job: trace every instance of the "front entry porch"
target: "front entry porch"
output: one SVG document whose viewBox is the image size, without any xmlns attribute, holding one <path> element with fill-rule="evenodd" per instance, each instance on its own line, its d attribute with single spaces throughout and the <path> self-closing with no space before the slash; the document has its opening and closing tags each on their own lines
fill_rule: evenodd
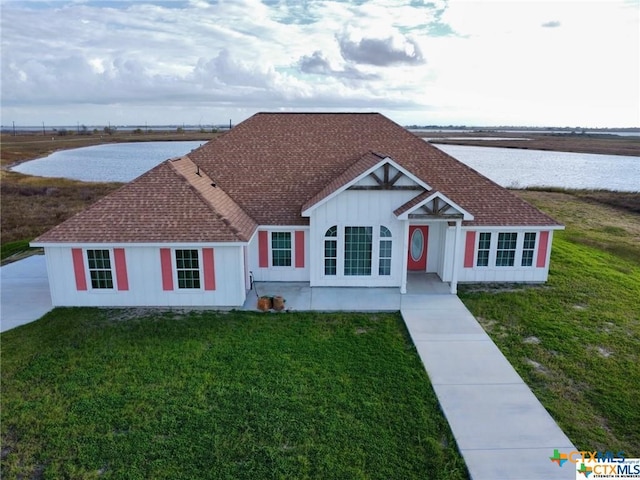
<svg viewBox="0 0 640 480">
<path fill-rule="evenodd" d="M 407 295 L 401 294 L 399 287 L 310 287 L 309 282 L 255 282 L 252 289 L 247 293 L 247 298 L 242 308 L 244 310 L 257 310 L 257 301 L 260 296 L 281 296 L 286 299 L 285 310 L 302 311 L 399 311 L 402 307 L 404 298 L 408 295 L 419 296 L 450 294 L 450 287 L 448 283 L 442 282 L 436 274 L 417 272 L 410 272 L 408 276 Z"/>
<path fill-rule="evenodd" d="M 414 272 L 407 272 L 407 294 L 418 295 L 449 294 L 451 293 L 451 288 L 450 283 L 442 281 L 436 273 Z"/>
</svg>

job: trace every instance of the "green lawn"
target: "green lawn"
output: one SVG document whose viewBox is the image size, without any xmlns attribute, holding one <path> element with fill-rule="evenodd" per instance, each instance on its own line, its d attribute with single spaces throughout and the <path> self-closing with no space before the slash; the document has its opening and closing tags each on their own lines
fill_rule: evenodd
<svg viewBox="0 0 640 480">
<path fill-rule="evenodd" d="M 149 312 L 137 317 L 134 310 L 66 309 L 58 308 L 38 321 L 2 334 L 2 478 L 171 478 L 259 479 L 268 478 L 374 479 L 467 479 L 465 467 L 416 352 L 398 314 L 286 314 Z"/>
<path fill-rule="evenodd" d="M 627 457 L 640 457 L 640 241 L 640 216 L 601 205 L 593 205 L 566 194 L 525 194 L 538 203 L 540 207 L 567 223 L 567 229 L 554 235 L 551 269 L 548 283 L 542 286 L 505 288 L 499 284 L 493 287 L 462 286 L 459 296 L 480 322 L 505 355 L 573 442 L 581 450 L 624 451 Z"/>
</svg>

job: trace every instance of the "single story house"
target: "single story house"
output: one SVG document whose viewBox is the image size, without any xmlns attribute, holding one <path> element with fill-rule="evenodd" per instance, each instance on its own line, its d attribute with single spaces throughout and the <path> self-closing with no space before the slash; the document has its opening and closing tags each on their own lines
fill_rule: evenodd
<svg viewBox="0 0 640 480">
<path fill-rule="evenodd" d="M 31 245 L 45 248 L 53 305 L 61 306 L 242 306 L 253 281 L 272 282 L 286 281 L 307 282 L 313 287 L 396 287 L 405 294 L 410 272 L 436 273 L 454 295 L 458 282 L 543 282 L 547 280 L 553 232 L 564 227 L 522 199 L 378 113 L 259 113 L 185 156 L 166 161 L 34 240 Z"/>
</svg>

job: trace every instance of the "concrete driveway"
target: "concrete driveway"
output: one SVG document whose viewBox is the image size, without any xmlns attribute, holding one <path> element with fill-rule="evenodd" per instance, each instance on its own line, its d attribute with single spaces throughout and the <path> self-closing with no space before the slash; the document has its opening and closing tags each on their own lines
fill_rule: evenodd
<svg viewBox="0 0 640 480">
<path fill-rule="evenodd" d="M 37 320 L 52 309 L 52 305 L 46 267 L 45 255 L 34 255 L 13 263 L 0 267 L 0 333 L 16 327 Z"/>
</svg>

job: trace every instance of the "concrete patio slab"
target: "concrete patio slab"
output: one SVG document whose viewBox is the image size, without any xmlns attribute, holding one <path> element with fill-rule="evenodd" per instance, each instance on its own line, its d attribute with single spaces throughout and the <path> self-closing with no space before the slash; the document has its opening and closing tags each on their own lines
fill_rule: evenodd
<svg viewBox="0 0 640 480">
<path fill-rule="evenodd" d="M 308 282 L 255 282 L 253 291 L 249 292 L 243 307 L 246 310 L 257 310 L 257 300 L 259 296 L 283 296 L 286 300 L 285 309 L 295 311 L 396 311 L 400 310 L 401 296 L 398 288 L 364 288 L 353 287 L 335 288 L 329 287 L 311 288 Z"/>
<path fill-rule="evenodd" d="M 46 260 L 44 255 L 33 255 L 19 261 L 0 267 L 0 331 L 3 332 L 21 325 L 37 320 L 52 309 L 52 305 L 46 268 Z"/>
<path fill-rule="evenodd" d="M 283 282 L 279 283 L 271 282 L 255 282 L 253 290 L 248 293 L 243 309 L 248 310 L 257 310 L 257 301 L 258 297 L 263 295 L 270 296 L 282 296 L 286 299 L 285 307 L 287 310 L 300 311 L 310 310 L 311 300 L 311 289 L 308 283 L 302 282 Z"/>
<path fill-rule="evenodd" d="M 316 288 L 312 289 L 311 300 L 311 309 L 329 311 L 337 310 L 342 311 L 398 311 L 400 307 L 401 296 L 398 288 L 362 288 L 352 287 L 350 288 Z"/>
</svg>

